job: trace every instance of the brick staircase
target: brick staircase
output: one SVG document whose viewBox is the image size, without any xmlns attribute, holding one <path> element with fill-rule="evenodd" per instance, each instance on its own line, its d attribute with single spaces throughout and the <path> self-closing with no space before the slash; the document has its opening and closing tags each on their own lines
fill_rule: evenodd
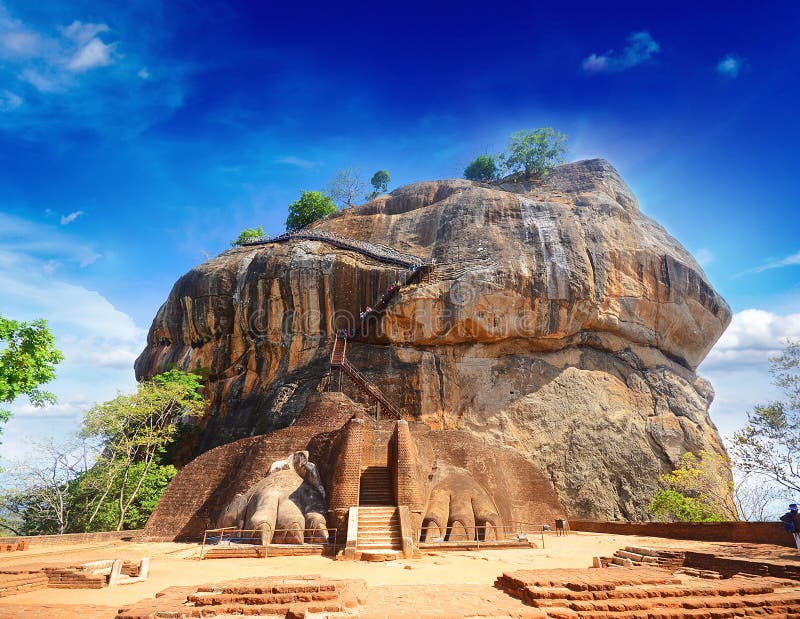
<svg viewBox="0 0 800 619">
<path fill-rule="evenodd" d="M 395 558 L 402 549 L 402 540 L 399 515 L 397 507 L 359 507 L 358 518 L 357 553 L 361 553 L 363 559 L 365 554 Z"/>
<path fill-rule="evenodd" d="M 153 619 L 159 617 L 262 616 L 275 617 L 304 617 L 308 614 L 325 613 L 320 616 L 354 616 L 366 597 L 366 586 L 362 580 L 332 580 L 317 576 L 301 577 L 280 577 L 247 579 L 211 585 L 184 587 L 172 587 L 159 593 L 156 598 L 143 600 L 118 612 L 117 619 Z"/>
<path fill-rule="evenodd" d="M 394 506 L 395 503 L 391 477 L 388 467 L 374 466 L 369 466 L 362 469 L 360 480 L 359 501 L 359 506 Z"/>
<path fill-rule="evenodd" d="M 632 619 L 645 616 L 649 619 L 687 617 L 710 619 L 752 616 L 786 617 L 800 614 L 800 583 L 770 578 L 756 581 L 742 577 L 712 581 L 686 577 L 677 578 L 668 571 L 650 567 L 621 568 L 612 570 L 531 570 L 503 574 L 495 583 L 497 587 L 542 611 L 551 619 Z"/>
</svg>

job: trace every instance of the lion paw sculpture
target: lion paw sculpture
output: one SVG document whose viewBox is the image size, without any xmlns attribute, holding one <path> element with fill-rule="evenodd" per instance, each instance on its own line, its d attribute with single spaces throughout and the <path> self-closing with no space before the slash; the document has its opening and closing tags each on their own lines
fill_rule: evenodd
<svg viewBox="0 0 800 619">
<path fill-rule="evenodd" d="M 223 510 L 218 520 L 218 527 L 234 527 L 244 530 L 260 532 L 262 544 L 278 543 L 301 544 L 305 541 L 324 543 L 329 539 L 325 515 L 327 508 L 325 494 L 316 466 L 308 460 L 308 452 L 300 451 L 292 454 L 285 459 L 274 462 L 265 477 L 244 494 L 238 494 Z"/>
</svg>

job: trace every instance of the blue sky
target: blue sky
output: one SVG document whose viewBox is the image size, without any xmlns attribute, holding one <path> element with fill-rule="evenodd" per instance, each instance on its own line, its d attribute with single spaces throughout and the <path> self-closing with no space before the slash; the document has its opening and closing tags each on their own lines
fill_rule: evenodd
<svg viewBox="0 0 800 619">
<path fill-rule="evenodd" d="M 353 166 L 368 174 L 385 167 L 392 173 L 392 187 L 419 180 L 458 176 L 476 154 L 502 149 L 511 131 L 550 125 L 570 135 L 570 159 L 600 156 L 612 161 L 635 191 L 643 208 L 699 257 L 711 280 L 737 313 L 732 327 L 700 370 L 718 387 L 713 415 L 724 434 L 741 425 L 748 406 L 771 396 L 765 361 L 786 336 L 800 336 L 800 265 L 797 101 L 800 9 L 791 1 L 735 7 L 730 3 L 666 3 L 659 9 L 640 3 L 503 3 L 382 3 L 364 7 L 343 3 L 225 3 L 141 0 L 122 3 L 0 1 L 0 313 L 20 319 L 48 318 L 67 357 L 54 388 L 61 404 L 41 412 L 19 402 L 4 435 L 3 455 L 23 453 L 26 437 L 65 433 L 88 405 L 133 386 L 132 366 L 153 316 L 176 278 L 206 257 L 221 252 L 242 228 L 261 224 L 271 234 L 282 230 L 287 205 L 303 189 L 323 189 L 338 168 Z"/>
</svg>

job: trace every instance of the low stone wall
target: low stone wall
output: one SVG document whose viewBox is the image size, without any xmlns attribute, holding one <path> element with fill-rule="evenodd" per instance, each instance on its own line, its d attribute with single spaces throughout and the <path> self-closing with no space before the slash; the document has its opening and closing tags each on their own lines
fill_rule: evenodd
<svg viewBox="0 0 800 619">
<path fill-rule="evenodd" d="M 119 531 L 69 534 L 57 535 L 19 536 L 4 537 L 0 538 L 0 545 L 5 544 L 17 544 L 24 541 L 29 541 L 31 547 L 70 545 L 119 540 L 138 537 L 142 532 L 142 530 L 129 530 L 125 531 Z"/>
<path fill-rule="evenodd" d="M 569 519 L 570 530 L 577 531 L 629 535 L 633 535 L 705 541 L 713 541 L 747 543 L 761 543 L 795 547 L 793 536 L 785 531 L 782 523 L 764 522 L 684 523 L 642 522 L 630 522 L 575 520 Z"/>
</svg>

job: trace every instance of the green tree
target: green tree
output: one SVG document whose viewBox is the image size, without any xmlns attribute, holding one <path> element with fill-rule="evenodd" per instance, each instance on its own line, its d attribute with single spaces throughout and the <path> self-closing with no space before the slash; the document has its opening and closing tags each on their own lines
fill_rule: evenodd
<svg viewBox="0 0 800 619">
<path fill-rule="evenodd" d="M 468 165 L 464 171 L 464 178 L 475 181 L 491 181 L 496 179 L 498 175 L 497 158 L 493 155 L 484 154 L 479 156 Z"/>
<path fill-rule="evenodd" d="M 302 191 L 299 199 L 289 205 L 289 214 L 286 221 L 286 226 L 287 230 L 292 231 L 300 230 L 311 223 L 335 212 L 338 210 L 331 197 L 321 192 L 313 191 Z"/>
<path fill-rule="evenodd" d="M 737 467 L 746 473 L 754 474 L 770 479 L 793 493 L 800 492 L 800 340 L 788 342 L 782 354 L 770 360 L 770 370 L 774 384 L 784 393 L 784 398 L 764 405 L 759 405 L 747 414 L 747 423 L 744 428 L 734 433 L 731 452 Z"/>
<path fill-rule="evenodd" d="M 169 483 L 177 473 L 177 469 L 171 464 L 154 463 L 146 470 L 145 462 L 136 462 L 131 465 L 127 475 L 119 474 L 114 477 L 111 490 L 104 501 L 97 505 L 95 491 L 105 483 L 104 473 L 97 465 L 71 482 L 69 494 L 74 513 L 71 529 L 76 532 L 105 531 L 118 527 L 120 520 L 120 509 L 117 497 L 121 494 L 135 497 L 121 519 L 123 529 L 135 529 L 143 527 Z M 96 512 L 94 518 L 89 522 L 89 517 Z M 121 489 L 123 482 L 126 487 Z"/>
<path fill-rule="evenodd" d="M 204 403 L 198 392 L 201 386 L 200 376 L 175 370 L 171 370 L 148 381 L 141 382 L 135 393 L 128 395 L 122 394 L 107 402 L 95 406 L 86 413 L 81 433 L 83 437 L 100 443 L 101 454 L 93 469 L 97 474 L 92 490 L 93 502 L 87 506 L 86 528 L 91 528 L 110 496 L 114 498 L 117 508 L 116 530 L 120 530 L 124 525 L 131 509 L 140 498 L 145 481 L 152 478 L 152 472 L 159 464 L 159 459 L 178 433 L 182 424 L 203 413 Z"/>
<path fill-rule="evenodd" d="M 734 492 L 730 461 L 725 456 L 701 449 L 698 456 L 688 451 L 682 458 L 680 467 L 659 478 L 663 488 L 654 497 L 647 511 L 656 516 L 670 516 L 682 521 L 712 521 L 739 520 L 739 516 L 733 496 Z"/>
<path fill-rule="evenodd" d="M 374 190 L 369 194 L 369 198 L 374 198 L 379 195 L 388 191 L 388 185 L 391 180 L 388 170 L 379 170 L 371 177 L 370 183 Z"/>
<path fill-rule="evenodd" d="M 701 501 L 692 497 L 688 497 L 674 490 L 661 489 L 654 497 L 648 507 L 648 512 L 655 517 L 667 520 L 675 520 L 683 522 L 718 522 L 723 520 Z"/>
<path fill-rule="evenodd" d="M 0 316 L 0 381 L 0 404 L 9 404 L 22 395 L 26 395 L 34 406 L 41 407 L 57 400 L 53 394 L 40 389 L 39 386 L 55 379 L 55 366 L 65 358 L 55 347 L 55 340 L 44 319 L 38 319 L 29 323 L 8 319 Z M 11 417 L 11 411 L 0 409 L 0 423 L 6 423 Z"/>
<path fill-rule="evenodd" d="M 512 134 L 506 151 L 501 157 L 501 161 L 505 170 L 509 173 L 523 171 L 527 175 L 546 175 L 553 166 L 565 161 L 567 136 L 556 131 L 548 126 L 531 131 L 519 131 Z"/>
<path fill-rule="evenodd" d="M 352 207 L 355 200 L 362 195 L 366 186 L 358 169 L 346 168 L 338 171 L 333 179 L 329 183 L 328 193 L 332 199 L 343 207 Z"/>
<path fill-rule="evenodd" d="M 257 228 L 247 228 L 241 232 L 236 239 L 230 241 L 230 245 L 233 247 L 240 246 L 246 243 L 258 240 L 264 237 L 264 231 L 262 226 L 258 226 Z"/>
</svg>

